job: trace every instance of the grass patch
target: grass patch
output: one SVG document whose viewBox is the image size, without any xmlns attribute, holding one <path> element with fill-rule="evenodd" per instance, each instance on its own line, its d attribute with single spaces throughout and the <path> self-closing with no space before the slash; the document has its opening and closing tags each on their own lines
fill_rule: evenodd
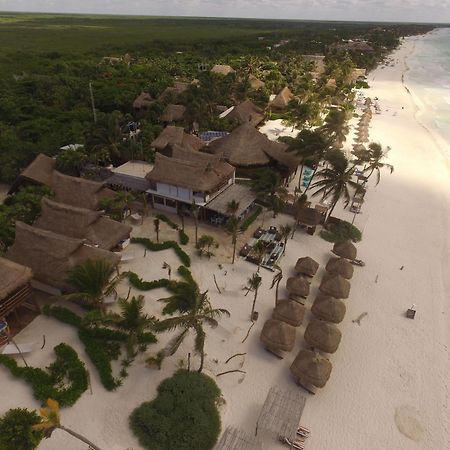
<svg viewBox="0 0 450 450">
<path fill-rule="evenodd" d="M 360 230 L 356 227 L 350 223 L 346 221 L 340 221 L 339 223 L 330 225 L 327 229 L 323 229 L 320 233 L 320 236 L 325 240 L 332 243 L 343 242 L 349 240 L 355 242 L 359 242 L 362 238 L 362 234 Z"/>
</svg>

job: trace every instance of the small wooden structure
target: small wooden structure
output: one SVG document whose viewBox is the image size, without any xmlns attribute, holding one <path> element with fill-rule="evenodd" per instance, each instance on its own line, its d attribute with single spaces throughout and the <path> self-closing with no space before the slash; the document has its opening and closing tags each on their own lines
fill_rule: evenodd
<svg viewBox="0 0 450 450">
<path fill-rule="evenodd" d="M 416 310 L 416 306 L 413 304 L 406 312 L 406 317 L 410 319 L 414 319 L 415 318 Z"/>
<path fill-rule="evenodd" d="M 262 442 L 257 438 L 248 434 L 241 430 L 236 428 L 231 427 L 227 427 L 222 435 L 221 439 L 216 446 L 214 450 L 262 450 Z"/>
</svg>

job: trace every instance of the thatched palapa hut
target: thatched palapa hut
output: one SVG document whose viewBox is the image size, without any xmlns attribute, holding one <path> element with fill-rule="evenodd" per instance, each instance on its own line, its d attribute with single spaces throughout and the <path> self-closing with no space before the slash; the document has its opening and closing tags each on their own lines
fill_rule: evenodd
<svg viewBox="0 0 450 450">
<path fill-rule="evenodd" d="M 336 298 L 348 298 L 350 290 L 350 283 L 340 275 L 330 275 L 324 277 L 319 288 L 321 292 Z"/>
<path fill-rule="evenodd" d="M 343 258 L 337 258 L 331 257 L 328 262 L 326 266 L 326 271 L 334 275 L 340 275 L 346 279 L 351 279 L 354 272 L 354 268 L 352 264 Z"/>
<path fill-rule="evenodd" d="M 174 104 L 168 104 L 165 108 L 160 118 L 161 121 L 166 123 L 179 122 L 184 120 L 184 115 L 186 111 L 186 107 L 184 105 Z"/>
<path fill-rule="evenodd" d="M 304 338 L 307 343 L 313 347 L 327 353 L 332 353 L 336 352 L 341 340 L 342 335 L 341 332 L 336 325 L 322 320 L 313 319 L 309 323 L 305 331 Z"/>
<path fill-rule="evenodd" d="M 260 108 L 255 105 L 251 100 L 246 100 L 233 108 L 225 117 L 237 120 L 241 124 L 249 124 L 255 127 L 261 123 L 264 119 L 264 111 Z"/>
<path fill-rule="evenodd" d="M 144 111 L 148 110 L 148 109 L 155 101 L 149 93 L 142 91 L 136 98 L 133 102 L 133 109 L 137 112 Z"/>
<path fill-rule="evenodd" d="M 296 264 L 295 267 L 295 271 L 297 274 L 304 275 L 311 277 L 313 277 L 316 273 L 319 267 L 319 263 L 318 263 L 313 259 L 310 257 L 303 257 L 298 259 Z"/>
<path fill-rule="evenodd" d="M 172 126 L 168 126 L 164 128 L 164 129 L 156 139 L 151 142 L 151 147 L 158 151 L 164 150 L 168 145 L 172 145 L 176 144 L 186 149 L 196 151 L 200 150 L 201 148 L 205 146 L 205 143 L 197 137 L 193 135 L 187 134 L 182 127 Z"/>
<path fill-rule="evenodd" d="M 339 256 L 346 259 L 353 260 L 356 258 L 357 254 L 357 250 L 355 246 L 353 245 L 351 241 L 344 241 L 346 242 L 342 242 L 336 243 L 334 244 L 332 252 L 338 256 Z"/>
<path fill-rule="evenodd" d="M 260 339 L 261 341 L 267 349 L 274 352 L 285 351 L 291 351 L 295 346 L 296 328 L 282 321 L 273 319 L 268 319 L 265 323 L 261 332 Z"/>
<path fill-rule="evenodd" d="M 273 311 L 272 318 L 278 320 L 285 322 L 292 326 L 297 327 L 301 325 L 303 321 L 305 313 L 305 307 L 297 302 L 290 300 L 280 300 L 277 304 Z"/>
<path fill-rule="evenodd" d="M 306 386 L 311 385 L 321 388 L 325 386 L 330 377 L 332 369 L 332 364 L 328 359 L 313 351 L 307 350 L 301 350 L 290 367 L 290 371 L 299 383 Z"/>
<path fill-rule="evenodd" d="M 103 259 L 115 266 L 120 262 L 120 255 L 101 249 L 86 245 L 83 239 L 72 238 L 49 231 L 40 229 L 20 222 L 16 222 L 16 235 L 14 244 L 8 249 L 7 258 L 19 264 L 26 265 L 32 269 L 34 275 L 34 279 L 43 284 L 64 291 L 70 290 L 70 286 L 65 281 L 69 270 L 75 266 L 89 259 Z"/>
<path fill-rule="evenodd" d="M 257 90 L 262 89 L 265 85 L 265 83 L 256 77 L 252 74 L 251 73 L 248 79 L 248 80 L 252 89 Z"/>
<path fill-rule="evenodd" d="M 159 95 L 158 100 L 163 100 L 168 97 L 170 97 L 174 100 L 176 100 L 178 96 L 187 90 L 190 84 L 191 83 L 179 81 L 175 81 L 173 85 L 168 87 Z"/>
<path fill-rule="evenodd" d="M 279 93 L 273 100 L 270 104 L 270 105 L 273 109 L 282 110 L 286 108 L 291 100 L 295 97 L 294 96 L 290 89 L 288 87 L 284 87 Z"/>
<path fill-rule="evenodd" d="M 122 241 L 129 238 L 132 228 L 131 226 L 119 222 L 103 216 L 101 212 L 82 208 L 75 207 L 53 201 L 47 198 L 43 198 L 41 202 L 41 214 L 35 223 L 34 226 L 39 228 L 68 236 L 74 238 L 84 239 L 89 243 L 93 245 L 97 245 L 101 248 L 107 250 L 112 250 Z"/>
<path fill-rule="evenodd" d="M 235 73 L 235 71 L 231 66 L 227 65 L 220 65 L 218 64 L 213 66 L 210 72 L 218 75 L 222 75 L 225 76 L 232 73 Z"/>
<path fill-rule="evenodd" d="M 297 277 L 292 277 L 287 280 L 286 287 L 289 293 L 289 298 L 298 301 L 302 298 L 306 298 L 309 294 L 310 290 L 310 285 L 309 281 L 305 278 L 301 276 L 295 276 Z"/>
<path fill-rule="evenodd" d="M 336 323 L 340 323 L 344 319 L 346 311 L 345 303 L 341 300 L 325 294 L 319 293 L 316 298 L 311 308 L 311 312 L 318 318 L 329 322 Z"/>
</svg>

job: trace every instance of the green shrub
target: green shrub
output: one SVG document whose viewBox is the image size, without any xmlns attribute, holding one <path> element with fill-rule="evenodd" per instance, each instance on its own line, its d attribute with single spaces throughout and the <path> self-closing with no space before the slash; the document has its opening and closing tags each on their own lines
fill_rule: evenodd
<svg viewBox="0 0 450 450">
<path fill-rule="evenodd" d="M 31 385 L 33 392 L 35 398 L 43 403 L 49 398 L 56 400 L 62 406 L 69 406 L 73 405 L 88 387 L 88 374 L 83 363 L 79 358 L 74 349 L 66 344 L 62 343 L 53 348 L 57 358 L 45 371 L 39 368 L 25 367 L 18 366 L 15 360 L 5 355 L 0 355 L 0 364 L 4 365 L 16 377 L 21 378 Z"/>
<path fill-rule="evenodd" d="M 170 450 L 176 449 L 183 450 L 208 450 L 213 448 L 219 436 L 221 427 L 219 415 L 216 404 L 221 392 L 215 382 L 206 375 L 196 372 L 189 372 L 185 370 L 179 370 L 174 376 L 163 381 L 158 387 L 158 395 L 153 401 L 144 403 L 134 410 L 130 417 L 130 426 L 142 446 L 147 449 Z"/>
<path fill-rule="evenodd" d="M 143 281 L 136 273 L 129 271 L 126 275 L 131 285 L 137 289 L 143 291 L 147 291 L 159 288 L 169 288 L 172 282 L 167 279 L 162 279 L 150 281 Z"/>
<path fill-rule="evenodd" d="M 252 213 L 241 223 L 240 228 L 242 232 L 247 230 L 249 227 L 257 218 L 261 213 L 263 208 L 262 207 L 258 205 Z"/>
<path fill-rule="evenodd" d="M 30 411 L 26 409 L 17 408 L 8 410 L 0 419 L 0 450 L 31 450 L 36 449 L 43 437 L 43 432 L 34 431 L 31 426 L 40 422 L 40 418 L 35 411 Z"/>
<path fill-rule="evenodd" d="M 156 243 L 147 238 L 131 238 L 131 243 L 138 243 L 144 246 L 151 251 L 160 251 L 168 249 L 173 249 L 184 266 L 190 267 L 191 262 L 189 255 L 187 255 L 175 241 L 166 241 L 162 243 Z"/>
<path fill-rule="evenodd" d="M 189 237 L 188 236 L 183 230 L 179 230 L 178 232 L 179 236 L 179 241 L 181 245 L 187 245 L 189 241 Z"/>
<path fill-rule="evenodd" d="M 325 240 L 334 243 L 339 242 L 343 242 L 349 240 L 355 242 L 359 242 L 362 238 L 362 234 L 360 230 L 356 227 L 350 223 L 346 221 L 341 221 L 338 223 L 329 225 L 327 229 L 323 229 L 320 233 L 320 236 Z"/>
<path fill-rule="evenodd" d="M 159 214 L 155 216 L 162 221 L 168 224 L 172 229 L 177 230 L 179 229 L 179 225 L 174 222 L 166 216 L 162 214 Z"/>
</svg>

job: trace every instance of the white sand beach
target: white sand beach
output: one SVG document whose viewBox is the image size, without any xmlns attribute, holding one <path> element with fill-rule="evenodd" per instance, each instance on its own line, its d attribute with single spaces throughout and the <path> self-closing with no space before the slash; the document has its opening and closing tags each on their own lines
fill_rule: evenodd
<svg viewBox="0 0 450 450">
<path fill-rule="evenodd" d="M 388 156 L 395 169 L 392 175 L 385 170 L 377 187 L 372 179 L 362 212 L 354 223 L 364 229 L 363 241 L 358 244 L 358 257 L 365 261 L 366 267 L 356 267 L 344 321 L 339 326 L 343 336 L 339 349 L 330 358 L 334 367 L 328 384 L 314 396 L 308 395 L 301 423 L 312 430 L 306 444 L 307 450 L 450 449 L 449 392 L 450 378 L 449 348 L 450 315 L 448 297 L 450 290 L 450 163 L 428 131 L 416 120 L 417 106 L 401 81 L 406 68 L 405 58 L 414 48 L 415 38 L 409 38 L 392 57 L 397 63 L 392 67 L 379 68 L 369 75 L 369 97 L 379 97 L 382 114 L 374 114 L 370 129 L 370 138 L 392 148 Z M 271 385 L 298 390 L 288 368 L 303 345 L 303 334 L 310 315 L 298 329 L 296 348 L 281 361 L 266 352 L 258 340 L 265 320 L 270 317 L 275 301 L 274 291 L 269 289 L 273 274 L 262 268 L 263 283 L 257 303 L 258 319 L 244 344 L 250 321 L 252 294 L 245 296 L 242 288 L 256 267 L 239 258 L 233 267 L 228 254 L 219 248 L 216 256 L 209 261 L 193 256 L 192 271 L 202 290 L 208 290 L 213 306 L 228 308 L 232 317 L 221 320 L 219 328 L 207 330 L 205 372 L 214 378 L 221 389 L 225 402 L 221 408 L 223 428 L 232 425 L 252 434 L 262 405 Z M 152 399 L 161 380 L 171 375 L 192 348 L 192 341 L 187 339 L 175 356 L 164 361 L 162 371 L 146 367 L 141 356 L 135 361 L 123 386 L 113 393 L 105 391 L 74 330 L 52 319 L 40 316 L 16 337 L 17 342 L 37 342 L 36 350 L 26 358 L 31 366 L 45 367 L 54 359 L 52 347 L 64 341 L 76 349 L 90 371 L 92 392 L 88 390 L 73 407 L 62 411 L 62 422 L 85 435 L 104 450 L 141 449 L 128 426 L 129 413 L 141 403 Z M 321 263 L 306 304 L 311 305 L 330 255 L 331 245 L 316 235 L 312 237 L 300 230 L 288 244 L 286 254 L 280 262 L 284 275 L 279 298 L 285 297 L 285 283 L 299 257 L 310 256 Z M 166 261 L 174 268 L 180 264 L 171 250 L 144 256 L 143 247 L 131 244 L 123 253 L 135 257 L 122 265 L 121 270 L 133 270 L 147 281 L 167 276 L 161 262 Z M 38 408 L 28 386 L 0 367 L 0 414 L 13 407 Z M 58 430 L 52 438 L 41 443 L 40 450 L 83 450 L 81 443 Z M 155 300 L 168 294 L 161 289 L 144 293 L 147 312 L 160 315 L 162 304 Z M 132 232 L 137 236 L 154 237 L 150 218 Z M 292 218 L 281 215 L 272 220 L 267 213 L 264 225 L 292 223 Z M 406 319 L 404 311 L 414 303 L 418 306 L 415 320 Z M 160 337 L 160 342 L 149 348 L 148 353 L 156 353 L 169 338 L 169 334 Z M 264 440 L 264 449 L 287 448 L 273 440 Z M 350 220 L 353 215 L 336 207 L 336 216 Z M 245 371 L 216 377 L 218 373 L 234 369 Z M 226 360 L 235 353 L 246 353 L 226 364 Z M 219 294 L 214 284 L 213 273 L 224 293 Z M 125 282 L 119 292 L 126 296 L 129 287 Z M 43 333 L 47 336 L 45 349 L 40 349 Z M 192 224 L 187 232 L 193 238 Z M 167 237 L 174 232 L 164 228 Z M 192 365 L 197 368 L 197 358 L 193 358 Z"/>
</svg>

